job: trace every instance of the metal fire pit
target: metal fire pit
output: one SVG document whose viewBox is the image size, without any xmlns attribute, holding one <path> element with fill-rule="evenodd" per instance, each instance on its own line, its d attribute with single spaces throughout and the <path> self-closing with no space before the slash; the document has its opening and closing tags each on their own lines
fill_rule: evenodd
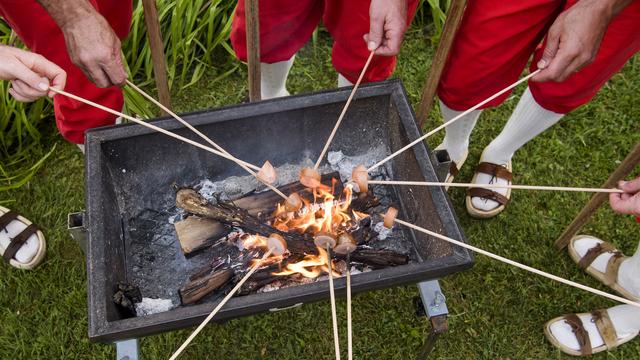
<svg viewBox="0 0 640 360">
<path fill-rule="evenodd" d="M 144 209 L 168 209 L 174 200 L 174 184 L 188 184 L 207 178 L 215 181 L 244 173 L 242 169 L 227 160 L 137 125 L 127 125 L 90 130 L 86 135 L 86 213 L 89 335 L 90 340 L 108 342 L 139 337 L 193 326 L 201 322 L 215 306 L 219 298 L 195 305 L 178 307 L 167 312 L 141 317 L 127 318 L 111 301 L 117 282 L 137 283 L 135 277 L 129 269 L 131 241 L 129 220 Z M 185 114 L 184 118 L 235 156 L 254 164 L 261 164 L 268 159 L 276 166 L 287 163 L 296 164 L 307 158 L 315 159 L 321 150 L 351 90 L 340 89 Z M 347 155 L 357 155 L 375 146 L 384 145 L 389 155 L 420 135 L 404 89 L 399 81 L 388 81 L 364 86 L 360 88 L 329 150 L 340 150 Z M 377 289 L 439 278 L 469 268 L 474 260 L 468 251 L 437 239 L 407 230 L 412 246 L 411 262 L 406 265 L 357 274 L 352 277 L 353 292 Z M 412 187 L 402 186 L 393 189 L 400 207 L 400 218 L 457 239 L 465 240 L 448 197 L 442 188 Z M 215 320 L 223 320 L 329 298 L 326 280 L 313 283 L 235 298 L 228 302 L 218 314 Z M 403 153 L 385 165 L 394 179 L 438 181 L 428 149 L 421 144 Z M 172 118 L 161 118 L 152 122 L 156 125 L 197 141 L 202 141 Z M 345 278 L 335 280 L 337 295 L 344 295 Z M 175 239 L 176 257 L 183 256 Z M 166 269 L 186 279 L 189 275 Z"/>
</svg>

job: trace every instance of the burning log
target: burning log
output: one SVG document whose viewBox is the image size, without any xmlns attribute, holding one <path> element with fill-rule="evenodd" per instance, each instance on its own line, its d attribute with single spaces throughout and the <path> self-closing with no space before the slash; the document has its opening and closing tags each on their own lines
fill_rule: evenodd
<svg viewBox="0 0 640 360">
<path fill-rule="evenodd" d="M 178 291 L 183 305 L 191 304 L 196 302 L 215 290 L 220 288 L 228 283 L 233 277 L 234 271 L 226 267 L 225 269 L 215 270 L 205 275 L 200 273 L 198 277 L 192 276 L 187 284 Z"/>
<path fill-rule="evenodd" d="M 370 266 L 375 269 L 393 266 L 403 265 L 408 263 L 409 259 L 407 255 L 398 253 L 394 251 L 382 249 L 383 250 L 367 249 L 358 249 L 351 253 L 350 257 L 352 261 L 360 262 Z"/>
</svg>

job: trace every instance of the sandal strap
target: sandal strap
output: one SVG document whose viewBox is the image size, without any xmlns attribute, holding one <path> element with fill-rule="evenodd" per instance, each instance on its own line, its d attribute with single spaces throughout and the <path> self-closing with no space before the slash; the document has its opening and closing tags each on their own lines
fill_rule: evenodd
<svg viewBox="0 0 640 360">
<path fill-rule="evenodd" d="M 583 270 L 589 267 L 597 257 L 604 253 L 610 252 L 614 252 L 616 251 L 615 247 L 611 244 L 607 242 L 601 242 L 596 245 L 588 250 L 578 263 L 578 267 Z"/>
<path fill-rule="evenodd" d="M 476 172 L 479 172 L 487 174 L 497 178 L 500 178 L 511 182 L 513 178 L 513 174 L 508 170 L 506 166 L 500 165 L 495 164 L 487 162 L 481 162 L 476 168 Z"/>
<path fill-rule="evenodd" d="M 38 231 L 38 227 L 34 224 L 30 224 L 21 232 L 13 238 L 8 246 L 5 250 L 3 257 L 6 262 L 10 262 L 13 258 L 17 252 L 28 238 L 32 235 Z"/>
<path fill-rule="evenodd" d="M 472 197 L 478 197 L 492 200 L 497 202 L 502 205 L 506 206 L 509 203 L 510 199 L 501 194 L 489 189 L 483 188 L 470 188 L 468 191 L 468 195 Z"/>
<path fill-rule="evenodd" d="M 621 264 L 626 258 L 621 252 L 617 251 L 613 255 L 608 261 L 604 277 L 603 283 L 608 286 L 610 286 L 617 283 L 619 268 Z"/>
<path fill-rule="evenodd" d="M 9 211 L 0 216 L 0 231 L 6 228 L 12 221 L 16 220 L 19 215 L 17 212 L 13 211 Z"/>
<path fill-rule="evenodd" d="M 569 314 L 564 316 L 564 320 L 571 328 L 577 340 L 580 347 L 580 351 L 581 355 L 591 355 L 592 351 L 592 348 L 588 332 L 584 328 L 583 324 L 579 317 L 575 314 Z"/>
<path fill-rule="evenodd" d="M 608 350 L 614 349 L 618 344 L 618 336 L 606 309 L 604 310 L 596 310 L 591 313 L 593 320 L 600 334 L 603 339 Z"/>
<path fill-rule="evenodd" d="M 449 172 L 451 176 L 455 177 L 459 174 L 460 170 L 455 162 L 451 161 L 450 168 L 449 167 Z"/>
</svg>

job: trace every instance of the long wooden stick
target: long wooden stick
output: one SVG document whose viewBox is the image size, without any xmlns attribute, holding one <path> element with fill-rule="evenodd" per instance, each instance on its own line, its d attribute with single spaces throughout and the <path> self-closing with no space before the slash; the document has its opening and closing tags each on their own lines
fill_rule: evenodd
<svg viewBox="0 0 640 360">
<path fill-rule="evenodd" d="M 181 123 L 215 148 L 219 151 L 226 154 L 231 156 L 232 155 L 216 143 L 210 138 L 198 130 L 178 115 L 165 106 L 160 102 L 144 91 L 128 80 L 126 80 L 127 85 L 128 85 L 157 106 L 169 115 Z M 260 167 L 252 164 L 247 163 L 246 166 L 256 171 L 261 171 Z"/>
<path fill-rule="evenodd" d="M 408 227 L 418 231 L 470 250 L 489 257 L 499 261 L 519 268 L 538 275 L 591 293 L 605 297 L 612 300 L 638 307 L 640 308 L 640 303 L 632 301 L 622 297 L 610 294 L 606 292 L 590 287 L 565 279 L 560 277 L 534 268 L 517 262 L 492 253 L 457 240 L 448 237 L 412 224 L 398 219 L 394 219 L 394 222 Z"/>
<path fill-rule="evenodd" d="M 331 261 L 330 248 L 327 244 L 327 255 L 329 279 L 330 295 L 332 318 L 333 334 L 336 360 L 340 360 L 339 338 L 337 322 L 337 316 L 335 300 L 335 295 L 333 281 L 333 270 Z"/>
<path fill-rule="evenodd" d="M 325 145 L 314 166 L 314 169 L 318 169 L 339 127 L 355 94 L 365 74 L 374 55 L 374 51 L 371 51 L 369 56 L 352 90 L 332 131 Z"/>
<path fill-rule="evenodd" d="M 446 127 L 473 111 L 477 109 L 520 84 L 526 81 L 541 71 L 541 69 L 539 69 L 526 76 L 498 92 L 467 110 L 445 123 L 425 134 L 377 163 L 370 167 L 367 171 L 370 172 L 413 146 Z"/>
<path fill-rule="evenodd" d="M 70 93 L 49 86 L 49 90 L 61 95 L 63 95 L 110 113 L 114 115 L 122 117 L 143 126 L 159 132 L 184 142 L 220 156 L 234 162 L 242 167 L 273 191 L 284 199 L 288 199 L 286 195 L 272 185 L 260 179 L 254 171 L 248 168 L 249 163 L 247 163 L 234 157 L 186 138 L 172 132 L 120 112 Z"/>
<path fill-rule="evenodd" d="M 350 264 L 350 257 L 351 256 L 347 255 L 346 264 L 347 262 L 347 273 L 346 277 L 347 293 L 347 316 L 348 348 L 348 360 L 353 360 L 352 341 L 353 343 L 352 334 L 352 312 L 351 289 Z"/>
<path fill-rule="evenodd" d="M 259 0 L 245 0 L 246 38 L 247 57 L 248 73 L 249 99 L 252 102 L 261 101 L 261 75 L 260 52 L 260 35 L 259 4 Z"/>
<path fill-rule="evenodd" d="M 185 349 L 190 343 L 202 330 L 213 318 L 218 312 L 231 298 L 249 278 L 261 265 L 264 260 L 271 254 L 273 249 L 269 249 L 262 257 L 262 258 L 251 267 L 249 271 L 236 285 L 222 300 L 196 329 L 187 339 L 173 354 L 170 358 L 170 360 L 175 360 Z"/>
<path fill-rule="evenodd" d="M 543 186 L 524 185 L 490 184 L 457 183 L 433 182 L 405 181 L 395 181 L 373 180 L 369 180 L 368 184 L 385 185 L 398 185 L 421 186 L 463 187 L 470 188 L 483 188 L 490 189 L 494 188 L 501 189 L 538 190 L 545 191 L 557 191 L 580 192 L 605 193 L 625 193 L 622 190 L 614 188 L 593 188 L 571 187 Z"/>
<path fill-rule="evenodd" d="M 142 0 L 145 22 L 147 27 L 147 31 L 154 75 L 160 101 L 169 109 L 171 106 L 171 98 L 168 83 L 166 62 L 164 50 L 164 45 L 158 18 L 156 0 Z"/>
</svg>

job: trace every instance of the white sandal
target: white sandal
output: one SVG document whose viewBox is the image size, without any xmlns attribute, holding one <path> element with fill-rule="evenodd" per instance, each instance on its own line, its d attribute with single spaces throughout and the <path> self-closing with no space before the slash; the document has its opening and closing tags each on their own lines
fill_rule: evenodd
<svg viewBox="0 0 640 360">
<path fill-rule="evenodd" d="M 46 242 L 43 234 L 41 230 L 29 220 L 15 212 L 4 207 L 0 206 L 0 232 L 11 239 L 9 245 L 5 248 L 0 244 L 0 254 L 8 264 L 16 268 L 29 270 L 34 268 L 42 262 L 46 251 Z M 28 239 L 34 235 L 38 238 L 38 248 L 34 256 L 27 262 L 21 262 L 16 259 L 15 255 Z M 8 229 L 11 224 L 12 229 Z M 16 228 L 15 223 L 19 224 Z"/>
</svg>

